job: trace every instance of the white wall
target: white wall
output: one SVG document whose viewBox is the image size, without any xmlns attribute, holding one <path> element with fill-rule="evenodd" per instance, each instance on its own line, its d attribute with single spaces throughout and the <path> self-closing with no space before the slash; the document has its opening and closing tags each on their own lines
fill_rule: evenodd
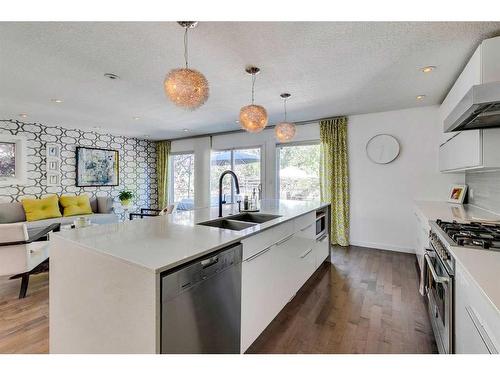
<svg viewBox="0 0 500 375">
<path fill-rule="evenodd" d="M 441 174 L 438 170 L 438 145 L 441 132 L 438 123 L 438 106 L 431 106 L 395 111 L 362 115 L 350 116 L 348 126 L 351 214 L 351 243 L 355 245 L 402 251 L 413 252 L 415 232 L 415 222 L 413 214 L 413 200 L 445 200 L 450 183 L 464 183 L 464 174 Z M 269 129 L 257 134 L 237 133 L 213 136 L 211 142 L 209 137 L 172 141 L 172 152 L 195 151 L 195 207 L 207 207 L 210 201 L 209 194 L 210 144 L 213 149 L 227 149 L 249 147 L 262 147 L 262 155 L 263 193 L 265 198 L 276 198 L 276 143 L 273 130 Z M 380 133 L 392 134 L 400 141 L 401 153 L 395 161 L 387 165 L 376 165 L 367 158 L 365 151 L 366 142 L 373 136 Z M 307 141 L 315 141 L 319 139 L 319 127 L 317 123 L 297 126 L 296 142 Z"/>
<path fill-rule="evenodd" d="M 464 174 L 443 174 L 438 171 L 438 146 L 441 132 L 438 122 L 438 106 L 431 106 L 363 115 L 350 116 L 348 127 L 349 164 L 350 174 L 351 222 L 351 244 L 393 250 L 413 252 L 415 232 L 415 222 L 413 214 L 413 200 L 445 200 L 450 183 L 464 183 Z M 400 156 L 393 162 L 386 165 L 379 165 L 370 161 L 366 155 L 365 146 L 368 140 L 375 135 L 382 133 L 387 133 L 397 138 L 401 147 Z"/>
</svg>

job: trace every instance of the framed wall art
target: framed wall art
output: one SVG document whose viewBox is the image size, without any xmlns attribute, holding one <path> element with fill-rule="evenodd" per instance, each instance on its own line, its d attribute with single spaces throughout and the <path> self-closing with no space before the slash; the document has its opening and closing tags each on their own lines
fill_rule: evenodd
<svg viewBox="0 0 500 375">
<path fill-rule="evenodd" d="M 21 137 L 8 134 L 0 134 L 0 186 L 17 185 L 24 185 L 27 181 L 27 169 L 26 165 L 27 161 L 26 154 L 26 140 Z"/>
<path fill-rule="evenodd" d="M 46 155 L 47 159 L 52 159 L 50 158 L 59 159 L 60 157 L 60 146 L 57 144 L 46 144 Z"/>
<path fill-rule="evenodd" d="M 80 147 L 76 147 L 76 154 L 77 167 L 76 172 L 76 186 L 80 187 L 99 186 L 119 186 L 119 154 L 117 150 L 112 150 L 96 148 Z"/>
</svg>

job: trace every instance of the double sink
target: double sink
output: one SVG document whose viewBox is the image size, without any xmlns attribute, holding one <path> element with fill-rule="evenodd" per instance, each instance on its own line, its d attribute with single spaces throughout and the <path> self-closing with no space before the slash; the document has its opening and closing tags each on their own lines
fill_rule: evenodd
<svg viewBox="0 0 500 375">
<path fill-rule="evenodd" d="M 198 223 L 198 225 L 201 225 L 231 230 L 238 231 L 275 219 L 281 217 L 280 215 L 267 214 L 257 213 L 243 213 L 239 214 Z"/>
</svg>

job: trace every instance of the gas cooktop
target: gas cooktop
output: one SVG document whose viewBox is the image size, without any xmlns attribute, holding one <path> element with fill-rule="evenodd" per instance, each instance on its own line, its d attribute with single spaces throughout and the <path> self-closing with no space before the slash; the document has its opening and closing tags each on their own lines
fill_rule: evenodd
<svg viewBox="0 0 500 375">
<path fill-rule="evenodd" d="M 468 223 L 448 222 L 437 219 L 436 223 L 448 236 L 457 246 L 469 247 L 473 248 L 490 250 L 495 251 L 500 251 L 500 224 L 473 222 Z"/>
</svg>

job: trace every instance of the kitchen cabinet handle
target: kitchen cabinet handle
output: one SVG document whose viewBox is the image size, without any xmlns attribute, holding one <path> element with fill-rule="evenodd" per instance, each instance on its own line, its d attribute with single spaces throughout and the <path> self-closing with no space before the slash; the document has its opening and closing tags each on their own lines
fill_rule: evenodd
<svg viewBox="0 0 500 375">
<path fill-rule="evenodd" d="M 472 308 L 472 307 L 468 306 L 464 306 L 475 327 L 482 339 L 487 348 L 491 355 L 492 354 L 498 354 L 498 352 L 487 332 Z"/>
<path fill-rule="evenodd" d="M 327 238 L 327 234 L 326 234 L 321 237 L 322 238 L 317 239 L 317 242 L 322 242 Z"/>
<path fill-rule="evenodd" d="M 292 234 L 288 236 L 276 243 L 275 245 L 278 246 L 289 240 L 289 239 L 293 237 L 294 234 Z"/>
<path fill-rule="evenodd" d="M 425 259 L 428 267 L 431 272 L 433 278 L 436 283 L 447 283 L 450 281 L 449 278 L 441 276 L 438 276 L 436 271 L 432 263 L 431 258 L 427 253 L 424 256 Z"/>
<path fill-rule="evenodd" d="M 273 245 L 261 251 L 246 259 L 245 262 L 249 262 L 255 259 L 268 252 L 273 246 Z"/>
<path fill-rule="evenodd" d="M 306 227 L 300 230 L 300 231 L 304 231 L 310 228 L 310 226 L 311 228 L 313 224 L 311 224 Z"/>
<path fill-rule="evenodd" d="M 300 256 L 301 259 L 302 257 L 302 259 L 306 257 L 308 254 L 312 252 L 313 248 L 310 248 L 310 249 L 305 252 L 305 253 Z"/>
</svg>

